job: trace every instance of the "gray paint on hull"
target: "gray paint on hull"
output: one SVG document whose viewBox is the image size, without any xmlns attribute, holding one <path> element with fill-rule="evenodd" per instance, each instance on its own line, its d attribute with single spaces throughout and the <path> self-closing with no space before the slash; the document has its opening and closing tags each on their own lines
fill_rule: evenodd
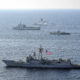
<svg viewBox="0 0 80 80">
<path fill-rule="evenodd" d="M 80 65 L 68 64 L 59 64 L 61 63 L 55 64 L 48 64 L 50 65 L 46 64 L 32 64 L 24 62 L 17 62 L 10 60 L 3 60 L 4 64 L 5 62 L 7 66 L 12 67 L 18 67 L 31 68 L 47 68 L 60 69 L 73 69 L 74 68 L 75 69 L 80 68 Z"/>
</svg>

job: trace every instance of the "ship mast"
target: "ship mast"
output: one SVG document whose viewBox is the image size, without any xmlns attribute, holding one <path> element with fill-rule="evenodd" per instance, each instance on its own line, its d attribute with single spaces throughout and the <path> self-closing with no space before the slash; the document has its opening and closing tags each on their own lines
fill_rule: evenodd
<svg viewBox="0 0 80 80">
<path fill-rule="evenodd" d="M 39 52 L 39 57 L 41 61 L 42 59 L 42 55 L 43 49 L 40 45 Z"/>
<path fill-rule="evenodd" d="M 36 52 L 34 50 L 33 54 L 35 60 L 36 58 Z"/>
</svg>

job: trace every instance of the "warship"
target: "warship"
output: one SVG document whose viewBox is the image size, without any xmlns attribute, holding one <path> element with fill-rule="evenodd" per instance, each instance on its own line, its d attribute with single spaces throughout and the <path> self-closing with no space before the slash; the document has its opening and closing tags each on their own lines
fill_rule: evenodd
<svg viewBox="0 0 80 80">
<path fill-rule="evenodd" d="M 19 67 L 24 68 L 38 68 L 51 69 L 79 69 L 80 67 L 80 65 L 78 64 L 73 64 L 70 59 L 65 60 L 61 58 L 56 60 L 54 58 L 53 60 L 45 59 L 42 54 L 44 52 L 42 47 L 40 47 L 39 50 L 39 58 L 37 58 L 36 53 L 37 52 L 33 52 L 33 53 L 32 57 L 31 55 L 27 56 L 26 61 L 21 61 L 7 60 L 2 60 L 6 65 L 8 67 L 18 67 L 21 68 Z M 49 55 L 51 54 L 46 50 L 46 54 Z"/>
<path fill-rule="evenodd" d="M 20 24 L 22 23 L 18 24 L 17 26 L 13 27 L 13 29 L 18 30 L 40 30 L 40 27 L 36 26 L 29 26 L 29 27 L 24 24 Z"/>
<path fill-rule="evenodd" d="M 44 26 L 48 26 L 48 21 L 45 21 L 42 17 L 41 20 L 39 22 L 35 22 L 34 25 Z"/>
<path fill-rule="evenodd" d="M 59 31 L 54 32 L 50 32 L 50 34 L 55 35 L 70 35 L 70 33 L 66 32 L 62 32 L 58 30 Z"/>
</svg>

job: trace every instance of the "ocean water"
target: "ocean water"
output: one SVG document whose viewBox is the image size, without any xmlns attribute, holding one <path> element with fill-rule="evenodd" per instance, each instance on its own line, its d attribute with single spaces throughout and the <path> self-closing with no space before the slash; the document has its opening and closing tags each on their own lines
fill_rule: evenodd
<svg viewBox="0 0 80 80">
<path fill-rule="evenodd" d="M 38 55 L 38 48 L 39 48 L 41 44 L 43 48 L 49 50 L 51 54 L 49 55 L 45 55 L 47 54 L 43 53 L 43 56 L 48 58 L 51 59 L 56 59 L 60 58 L 67 59 L 71 59 L 72 63 L 76 64 L 80 64 L 80 10 L 0 10 L 0 80 L 80 80 L 80 70 L 74 69 L 69 70 L 47 69 L 49 70 L 43 69 L 33 69 L 15 68 L 8 68 L 4 67 L 7 66 L 1 61 L 4 59 L 18 60 L 22 60 L 25 61 L 27 56 L 33 52 L 35 50 L 37 53 L 37 57 Z M 13 30 L 13 27 L 20 23 L 20 22 L 27 25 L 28 26 L 32 25 L 37 22 L 39 22 L 41 18 L 42 18 L 48 22 L 48 26 L 41 26 L 41 30 Z M 70 35 L 50 35 L 50 32 L 53 32 L 58 30 L 65 31 L 65 32 L 69 32 L 72 34 Z"/>
</svg>

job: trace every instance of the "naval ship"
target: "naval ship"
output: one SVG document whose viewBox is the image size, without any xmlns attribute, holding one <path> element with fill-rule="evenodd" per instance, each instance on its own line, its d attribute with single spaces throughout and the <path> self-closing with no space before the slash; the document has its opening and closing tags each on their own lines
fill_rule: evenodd
<svg viewBox="0 0 80 80">
<path fill-rule="evenodd" d="M 48 21 L 45 21 L 42 17 L 41 20 L 38 22 L 34 23 L 34 25 L 44 26 L 48 26 Z"/>
<path fill-rule="evenodd" d="M 42 54 L 44 52 L 42 47 L 40 47 L 39 50 L 39 58 L 37 58 L 36 53 L 37 52 L 33 52 L 33 53 L 32 57 L 31 55 L 27 56 L 26 61 L 21 61 L 7 60 L 2 60 L 6 65 L 8 67 L 15 67 L 28 68 L 38 68 L 51 69 L 79 69 L 80 67 L 80 65 L 78 64 L 73 64 L 70 59 L 65 60 L 61 58 L 56 60 L 54 58 L 53 60 L 45 59 Z M 47 54 L 49 54 L 48 52 Z"/>
<path fill-rule="evenodd" d="M 18 24 L 17 26 L 13 27 L 14 30 L 40 30 L 40 27 L 36 26 L 29 26 L 29 27 L 24 24 L 20 24 L 22 23 Z"/>
<path fill-rule="evenodd" d="M 54 32 L 50 32 L 51 35 L 70 35 L 70 33 L 66 32 L 62 32 L 58 30 L 59 31 Z"/>
</svg>

